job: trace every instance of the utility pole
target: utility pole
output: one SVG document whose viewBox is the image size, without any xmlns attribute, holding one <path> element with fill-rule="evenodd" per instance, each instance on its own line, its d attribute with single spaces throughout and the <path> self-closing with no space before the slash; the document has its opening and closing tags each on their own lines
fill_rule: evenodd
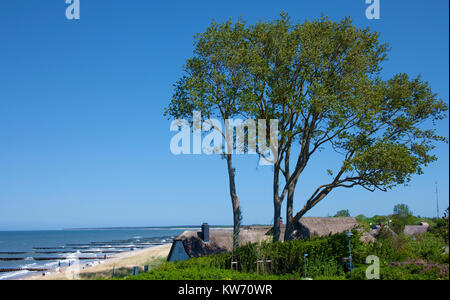
<svg viewBox="0 0 450 300">
<path fill-rule="evenodd" d="M 437 218 L 439 218 L 439 209 L 438 194 L 438 183 L 436 180 L 435 184 L 436 194 L 436 200 L 437 214 Z"/>
</svg>

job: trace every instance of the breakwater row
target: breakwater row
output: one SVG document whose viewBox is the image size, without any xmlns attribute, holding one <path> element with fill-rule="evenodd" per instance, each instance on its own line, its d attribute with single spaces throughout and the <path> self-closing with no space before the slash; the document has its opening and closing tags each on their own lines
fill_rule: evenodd
<svg viewBox="0 0 450 300">
<path fill-rule="evenodd" d="M 8 258 L 0 257 L 0 261 L 25 261 L 23 260 L 30 261 L 32 260 L 37 261 L 58 261 L 71 259 L 86 260 L 102 260 L 110 258 L 105 255 L 106 256 L 90 257 L 73 257 L 75 256 L 67 257 L 39 257 L 19 258 Z"/>
<path fill-rule="evenodd" d="M 23 271 L 36 272 L 44 272 L 48 271 L 48 269 L 40 268 L 3 268 L 5 269 L 0 269 L 0 273 L 17 272 Z"/>
<path fill-rule="evenodd" d="M 43 231 L 13 232 L 0 232 L 0 279 L 9 279 L 24 275 L 28 272 L 52 272 L 57 269 L 71 266 L 76 260 L 83 261 L 83 265 L 95 264 L 100 261 L 106 260 L 117 254 L 143 249 L 172 242 L 173 238 L 183 232 L 176 229 L 122 229 L 110 229 Z"/>
</svg>

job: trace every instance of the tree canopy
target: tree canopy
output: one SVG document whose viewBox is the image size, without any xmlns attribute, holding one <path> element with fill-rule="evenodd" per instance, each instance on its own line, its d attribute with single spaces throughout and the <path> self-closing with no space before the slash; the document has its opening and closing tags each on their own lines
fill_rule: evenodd
<svg viewBox="0 0 450 300">
<path fill-rule="evenodd" d="M 346 210 L 341 210 L 336 213 L 334 217 L 350 217 L 350 213 L 348 209 Z"/>
<path fill-rule="evenodd" d="M 387 80 L 381 75 L 382 65 L 388 58 L 389 44 L 380 42 L 380 34 L 369 29 L 355 27 L 349 17 L 337 22 L 324 17 L 317 20 L 294 23 L 284 12 L 276 21 L 265 21 L 249 26 L 243 21 L 212 24 L 197 40 L 193 58 L 187 60 L 184 75 L 177 84 L 174 96 L 167 112 L 172 117 L 189 116 L 194 109 L 202 111 L 207 118 L 214 113 L 224 118 L 238 115 L 256 119 L 265 119 L 269 129 L 271 120 L 278 120 L 278 147 L 273 168 L 274 240 L 279 240 L 281 203 L 287 198 L 287 211 L 285 239 L 289 239 L 301 217 L 337 188 L 352 188 L 358 186 L 370 191 L 387 191 L 398 185 L 410 182 L 414 174 L 423 174 L 423 168 L 438 159 L 432 152 L 437 142 L 447 142 L 446 138 L 436 134 L 434 123 L 446 117 L 447 104 L 432 92 L 430 85 L 420 77 L 414 78 L 400 72 Z M 293 207 L 295 189 L 302 184 L 302 175 L 313 157 L 320 157 L 323 149 L 329 149 L 337 155 L 340 165 L 335 169 L 324 170 L 330 175 L 331 179 L 318 185 L 301 210 L 294 214 Z"/>
<path fill-rule="evenodd" d="M 398 204 L 394 207 L 393 211 L 394 215 L 402 217 L 407 217 L 413 215 L 412 210 L 411 212 L 408 206 L 409 205 L 403 204 Z"/>
</svg>

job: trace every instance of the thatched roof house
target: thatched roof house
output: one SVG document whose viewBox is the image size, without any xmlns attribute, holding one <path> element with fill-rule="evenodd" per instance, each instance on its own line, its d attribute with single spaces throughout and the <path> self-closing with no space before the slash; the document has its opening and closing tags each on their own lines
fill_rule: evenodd
<svg viewBox="0 0 450 300">
<path fill-rule="evenodd" d="M 209 230 L 209 227 L 202 227 L 202 232 L 190 231 L 186 231 L 175 238 L 168 256 L 168 261 L 182 261 L 194 257 L 206 256 L 231 251 L 233 244 L 233 232 L 229 229 L 217 229 Z M 355 218 L 346 217 L 340 218 L 313 218 L 309 217 L 301 219 L 293 233 L 293 239 L 304 239 L 313 236 L 323 236 L 340 233 L 356 228 L 359 225 Z M 239 240 L 241 246 L 250 243 L 260 242 L 264 240 L 271 241 L 269 233 L 273 227 L 267 226 L 243 226 L 240 231 Z M 283 240 L 285 228 L 284 225 L 281 229 L 280 239 Z"/>
<path fill-rule="evenodd" d="M 422 234 L 428 231 L 430 226 L 429 225 L 428 223 L 424 222 L 423 222 L 419 224 L 421 225 L 406 225 L 403 232 L 405 235 L 414 236 Z"/>
<path fill-rule="evenodd" d="M 293 239 L 303 239 L 308 238 L 312 236 L 323 236 L 345 232 L 345 231 L 354 229 L 359 225 L 355 218 L 349 217 L 324 218 L 319 217 L 307 217 L 301 219 L 297 225 L 293 234 Z"/>
<path fill-rule="evenodd" d="M 186 231 L 175 238 L 168 256 L 168 261 L 180 261 L 188 259 L 192 257 L 199 257 L 231 251 L 233 244 L 233 234 L 232 230 L 226 229 L 214 229 L 209 231 L 209 235 L 206 239 L 203 232 L 190 231 Z M 249 243 L 254 243 L 271 239 L 266 234 L 270 227 L 266 226 L 254 226 L 250 227 L 242 227 L 240 232 L 239 239 L 240 245 L 245 245 Z"/>
</svg>

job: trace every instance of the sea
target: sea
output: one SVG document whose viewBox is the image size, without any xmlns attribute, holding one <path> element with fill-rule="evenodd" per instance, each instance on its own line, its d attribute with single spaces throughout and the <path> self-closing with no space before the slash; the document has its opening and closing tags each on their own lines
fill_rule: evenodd
<svg viewBox="0 0 450 300">
<path fill-rule="evenodd" d="M 14 279 L 33 274 L 45 273 L 59 267 L 67 267 L 74 263 L 95 264 L 105 260 L 116 254 L 143 249 L 169 243 L 177 236 L 186 230 L 193 230 L 195 227 L 176 227 L 120 228 L 98 229 L 79 229 L 44 231 L 0 231 L 0 280 Z"/>
</svg>

